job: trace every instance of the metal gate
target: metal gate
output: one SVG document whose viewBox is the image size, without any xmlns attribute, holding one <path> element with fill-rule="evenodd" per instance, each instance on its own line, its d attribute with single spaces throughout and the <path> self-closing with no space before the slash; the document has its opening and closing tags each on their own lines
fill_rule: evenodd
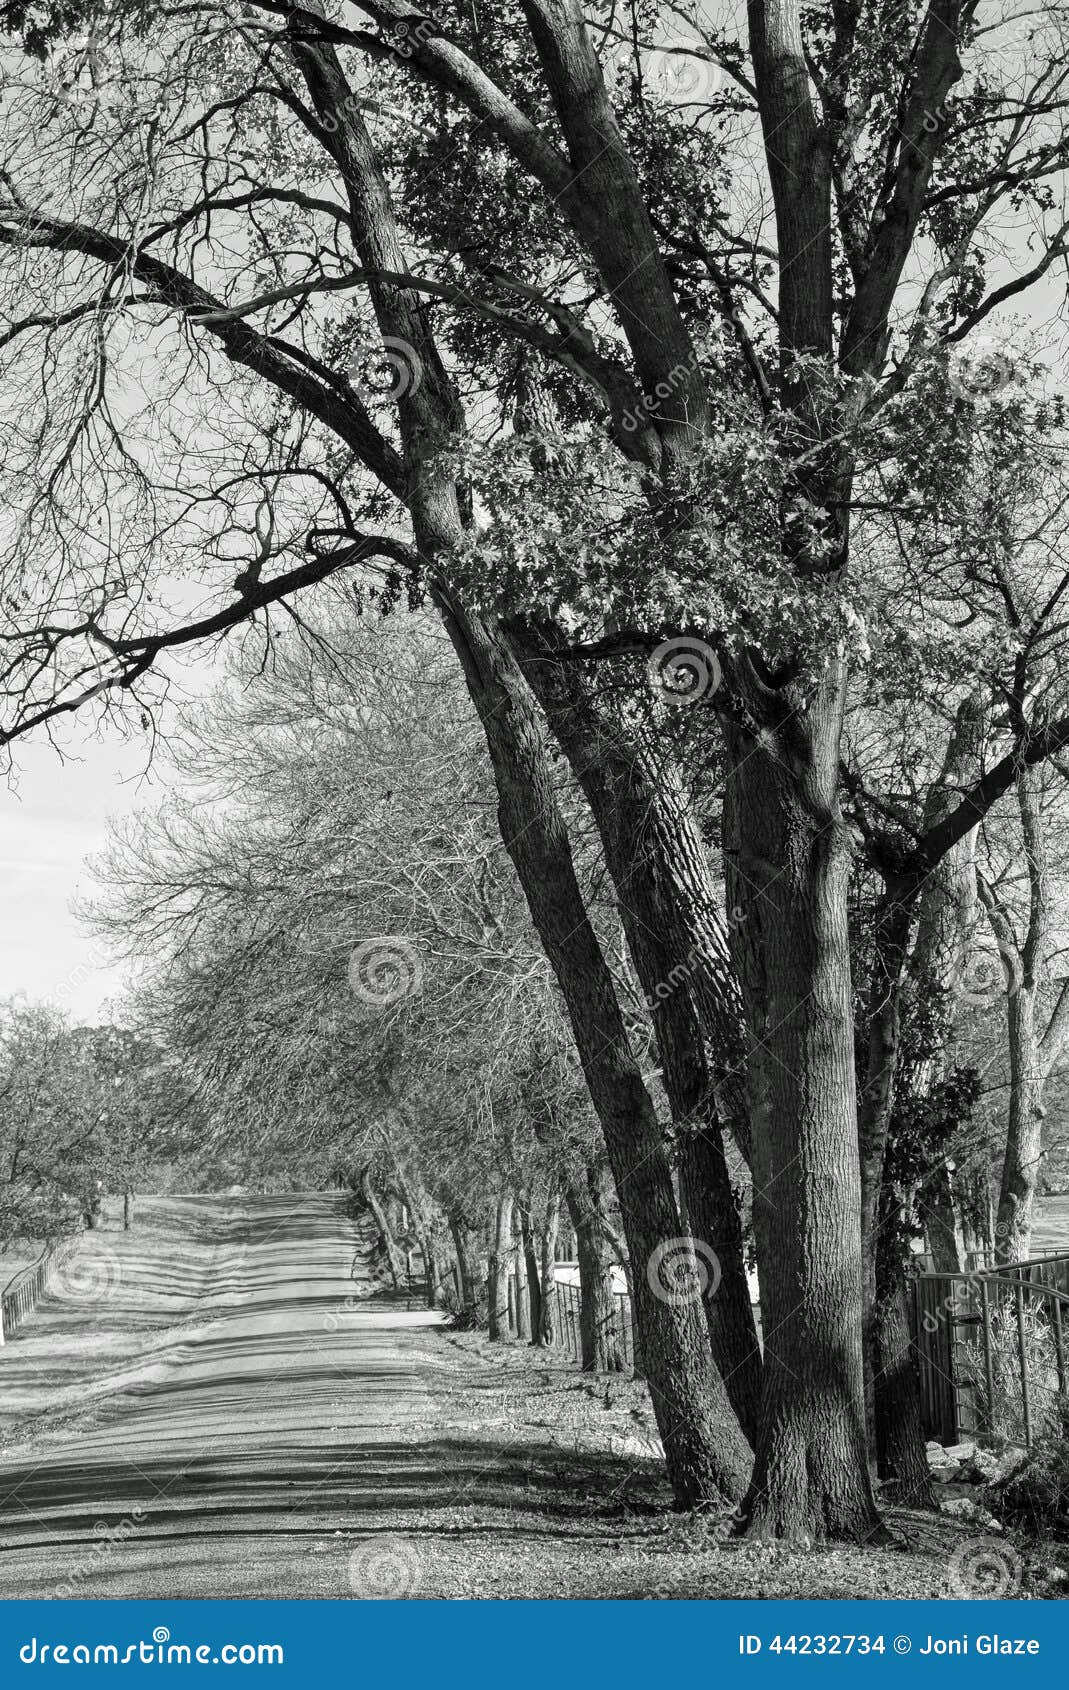
<svg viewBox="0 0 1069 1690">
<path fill-rule="evenodd" d="M 1058 1427 L 1067 1389 L 1066 1334 L 1069 1329 L 1069 1254 L 1037 1258 L 992 1270 L 981 1269 L 959 1274 L 920 1273 L 914 1281 L 913 1324 L 921 1380 L 922 1414 L 928 1437 L 953 1444 L 966 1437 L 998 1439 L 1027 1448 Z"/>
</svg>

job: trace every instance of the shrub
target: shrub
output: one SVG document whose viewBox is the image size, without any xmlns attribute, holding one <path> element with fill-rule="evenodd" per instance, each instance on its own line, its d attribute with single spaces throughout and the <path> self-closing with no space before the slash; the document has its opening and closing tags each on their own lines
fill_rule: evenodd
<svg viewBox="0 0 1069 1690">
<path fill-rule="evenodd" d="M 1063 1397 L 1059 1402 L 1059 1433 L 1035 1447 L 1019 1466 L 995 1487 L 990 1500 L 995 1511 L 1006 1524 L 1040 1538 L 1069 1541 L 1069 1405 Z"/>
</svg>

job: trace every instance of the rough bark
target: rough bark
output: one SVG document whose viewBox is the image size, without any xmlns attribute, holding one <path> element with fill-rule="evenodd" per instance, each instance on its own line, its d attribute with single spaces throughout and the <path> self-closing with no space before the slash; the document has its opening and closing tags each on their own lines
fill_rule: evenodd
<svg viewBox="0 0 1069 1690">
<path fill-rule="evenodd" d="M 677 769 L 662 746 L 654 753 L 637 728 L 631 730 L 604 706 L 573 660 L 560 657 L 560 637 L 551 627 L 513 621 L 508 630 L 526 676 L 586 798 L 599 831 L 636 970 L 654 1016 L 678 995 L 691 1001 L 683 1043 L 695 1047 L 696 1059 L 702 1063 L 704 1091 L 714 1095 L 720 1120 L 730 1130 L 746 1159 L 749 1155 L 742 1000 L 731 956 L 729 929 L 712 876 L 706 846 Z M 697 1036 L 689 1020 L 695 1012 L 701 1024 Z"/>
<path fill-rule="evenodd" d="M 706 851 L 675 774 L 663 759 L 655 770 L 650 755 L 596 704 L 575 668 L 554 655 L 548 640 L 531 628 L 517 631 L 526 674 L 585 795 L 601 839 L 631 957 L 649 1007 L 661 1059 L 663 1081 L 676 1128 L 683 1210 L 712 1280 L 711 1292 L 700 1297 L 708 1327 L 713 1357 L 743 1431 L 751 1442 L 755 1436 L 760 1388 L 761 1358 L 746 1279 L 741 1225 L 728 1170 L 715 1100 L 728 1099 L 737 1138 L 747 1146 L 750 1137 L 742 1078 L 741 1000 L 730 962 L 726 926 L 713 903 Z M 707 1061 L 694 987 L 700 971 L 715 1003 L 710 1040 L 722 1058 L 719 1084 Z"/>
<path fill-rule="evenodd" d="M 961 1273 L 964 1268 L 964 1245 L 953 1181 L 953 1169 L 945 1156 L 939 1156 L 927 1173 L 917 1192 L 917 1203 L 923 1214 L 927 1241 L 934 1271 L 948 1274 Z"/>
<path fill-rule="evenodd" d="M 867 1464 L 863 1379 L 860 1192 L 846 893 L 851 851 L 838 807 L 837 779 L 844 677 L 832 666 L 802 719 L 785 709 L 778 733 L 754 737 L 733 727 L 728 730 L 729 772 L 725 811 L 725 845 L 730 899 L 746 911 L 734 932 L 749 1035 L 750 1115 L 754 1140 L 753 1182 L 764 1348 L 763 1389 L 753 1482 L 743 1510 L 753 1534 L 867 1537 L 878 1524 Z"/>
</svg>

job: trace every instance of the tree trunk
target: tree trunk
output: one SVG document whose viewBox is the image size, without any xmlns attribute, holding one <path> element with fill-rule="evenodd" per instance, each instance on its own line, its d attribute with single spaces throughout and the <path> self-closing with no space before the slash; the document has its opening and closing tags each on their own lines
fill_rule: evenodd
<svg viewBox="0 0 1069 1690">
<path fill-rule="evenodd" d="M 761 1391 L 762 1361 L 745 1270 L 742 1226 L 730 1183 L 720 1131 L 715 1123 L 706 1129 L 696 1124 L 680 1136 L 678 1150 L 683 1208 L 695 1246 L 698 1286 L 705 1285 L 702 1300 L 709 1329 L 712 1352 L 741 1425 L 751 1445 L 756 1441 Z"/>
<path fill-rule="evenodd" d="M 611 975 L 592 928 L 575 873 L 568 836 L 531 696 L 507 647 L 486 628 L 439 595 L 449 631 L 463 663 L 471 695 L 482 722 L 495 772 L 502 838 L 515 866 L 542 943 L 562 991 L 593 1105 L 601 1123 L 619 1197 L 630 1257 L 636 1265 L 636 1302 L 652 1403 L 664 1446 L 670 1479 L 678 1506 L 691 1507 L 719 1496 L 740 1497 L 751 1464 L 748 1447 L 712 1358 L 705 1321 L 699 1310 L 656 1296 L 642 1268 L 665 1241 L 680 1237 L 681 1222 L 657 1115 L 629 1043 Z"/>
<path fill-rule="evenodd" d="M 630 1324 L 632 1356 L 632 1374 L 637 1379 L 645 1379 L 641 1350 L 641 1339 L 635 1316 L 636 1303 L 633 1272 L 625 1246 L 602 1211 L 602 1226 L 611 1247 L 614 1259 L 624 1275 L 628 1300 L 628 1317 Z"/>
<path fill-rule="evenodd" d="M 560 1211 L 560 1192 L 554 1187 L 548 1197 L 545 1218 L 541 1235 L 541 1276 L 540 1317 L 536 1329 L 538 1346 L 547 1347 L 553 1345 L 555 1338 L 555 1280 L 556 1250 Z"/>
<path fill-rule="evenodd" d="M 912 1335 L 898 1197 L 890 1187 L 885 1188 L 876 1236 L 876 1278 L 871 1340 L 877 1387 L 874 1395 L 876 1463 L 879 1476 L 890 1483 L 888 1494 L 904 1506 L 934 1509 L 936 1505 L 927 1456 L 922 1416 L 919 1367 Z"/>
<path fill-rule="evenodd" d="M 471 1262 L 469 1229 L 465 1217 L 450 1209 L 448 1220 L 455 1251 L 459 1283 L 458 1287 L 462 1312 L 474 1312 L 478 1305 L 478 1296 Z"/>
<path fill-rule="evenodd" d="M 404 1266 L 402 1254 L 398 1246 L 385 1208 L 381 1202 L 371 1182 L 369 1169 L 365 1168 L 360 1177 L 360 1192 L 379 1229 L 380 1241 L 394 1289 L 401 1289 Z"/>
<path fill-rule="evenodd" d="M 877 1469 L 881 1478 L 888 1481 L 887 1495 L 906 1507 L 938 1510 L 926 1450 L 926 1440 L 921 1414 L 921 1395 L 919 1367 L 911 1330 L 907 1289 L 900 1258 L 890 1266 L 898 1284 L 880 1284 L 876 1309 L 875 1349 L 880 1365 L 880 1387 L 875 1396 Z"/>
<path fill-rule="evenodd" d="M 576 673 L 528 628 L 523 633 L 524 669 L 585 794 L 601 838 L 631 956 L 652 1017 L 665 1087 L 677 1131 L 683 1209 L 695 1240 L 697 1273 L 690 1285 L 707 1321 L 713 1358 L 743 1432 L 752 1443 L 756 1431 L 762 1361 L 746 1279 L 741 1227 L 713 1101 L 715 1094 L 731 1100 L 737 1139 L 748 1146 L 750 1136 L 741 1081 L 741 1000 L 731 967 L 723 921 L 712 909 L 706 850 L 673 772 L 662 759 L 655 769 L 637 744 L 591 698 Z M 719 1086 L 707 1062 L 694 989 L 700 973 L 713 994 L 716 1016 L 710 1036 L 721 1062 Z M 720 958 L 720 968 L 698 962 L 700 956 Z"/>
<path fill-rule="evenodd" d="M 963 1243 L 952 1177 L 952 1169 L 945 1156 L 940 1156 L 929 1169 L 919 1189 L 918 1198 L 924 1217 L 926 1234 L 934 1271 L 948 1274 L 961 1273 L 964 1269 Z"/>
<path fill-rule="evenodd" d="M 859 1114 L 867 1424 L 880 1475 L 891 1478 L 923 1505 L 930 1500 L 916 1363 L 910 1349 L 906 1273 L 908 1241 L 902 1222 L 918 1207 L 923 1212 L 933 1253 L 954 1272 L 959 1263 L 954 1211 L 945 1157 L 939 1156 L 922 1196 L 911 1173 L 906 1190 L 896 1173 L 892 1121 L 897 1089 L 905 1083 L 917 1094 L 941 1078 L 950 1059 L 965 957 L 975 913 L 974 870 L 975 830 L 970 830 L 934 864 L 923 857 L 909 864 L 881 865 L 886 887 L 876 907 L 868 997 L 868 1040 Z M 980 767 L 985 721 L 984 697 L 974 692 L 958 706 L 940 773 L 926 797 L 923 823 L 925 831 L 946 815 Z M 912 1075 L 900 1076 L 903 1018 L 919 1000 L 940 1003 L 945 1049 Z M 890 1259 L 891 1244 L 900 1254 L 897 1263 Z"/>
<path fill-rule="evenodd" d="M 1064 1043 L 1069 1023 L 1069 983 L 1063 982 L 1041 1039 L 1037 1025 L 1038 995 L 1049 965 L 1051 904 L 1042 801 L 1042 779 L 1037 768 L 1024 768 L 1017 774 L 1016 792 L 1029 885 L 1029 910 L 1023 942 L 1017 947 L 1011 922 L 991 888 L 981 881 L 981 893 L 1003 957 L 1012 959 L 1007 986 L 1007 1022 L 1010 1080 L 1006 1143 L 1000 1186 L 996 1228 L 996 1260 L 1001 1264 L 1026 1259 L 1030 1251 L 1033 1202 L 1042 1161 L 1045 1080 Z"/>
<path fill-rule="evenodd" d="M 515 1289 L 514 1304 L 514 1330 L 517 1337 L 530 1343 L 532 1337 L 527 1266 L 527 1259 L 523 1246 L 522 1229 L 513 1233 L 512 1258 L 514 1263 L 513 1280 Z M 514 1220 L 517 1214 L 514 1206 Z"/>
<path fill-rule="evenodd" d="M 441 1273 L 437 1254 L 432 1244 L 424 1244 L 422 1248 L 424 1259 L 425 1301 L 429 1309 L 439 1308 L 442 1294 L 441 1281 Z"/>
<path fill-rule="evenodd" d="M 438 1307 L 441 1299 L 441 1276 L 438 1254 L 434 1211 L 420 1174 L 404 1166 L 387 1138 L 386 1145 L 394 1164 L 395 1176 L 403 1206 L 407 1213 L 410 1227 L 416 1234 L 423 1263 L 426 1307 L 433 1309 Z"/>
<path fill-rule="evenodd" d="M 542 1317 L 541 1312 L 542 1294 L 539 1273 L 539 1262 L 536 1250 L 529 1206 L 521 1202 L 519 1209 L 522 1249 L 524 1259 L 527 1296 L 526 1335 L 532 1344 L 538 1345 Z"/>
<path fill-rule="evenodd" d="M 763 1393 L 753 1482 L 744 1507 L 750 1533 L 866 1538 L 878 1524 L 868 1468 L 863 1384 L 860 1184 L 847 900 L 850 853 L 837 796 L 842 683 L 829 673 L 804 716 L 785 716 L 777 736 L 757 739 L 727 726 L 729 769 L 725 821 L 730 900 L 746 912 L 735 930 L 739 970 L 747 1012 L 755 1222 L 764 1342 Z"/>
<path fill-rule="evenodd" d="M 616 1302 L 613 1286 L 613 1255 L 600 1221 L 600 1211 L 604 1201 L 603 1174 L 592 1164 L 585 1183 L 568 1185 L 566 1199 L 576 1235 L 580 1285 L 580 1319 L 581 1365 L 584 1371 L 606 1372 L 623 1371 L 626 1366 L 619 1335 Z"/>
<path fill-rule="evenodd" d="M 511 1337 L 509 1323 L 509 1279 L 512 1251 L 512 1221 L 513 1199 L 510 1193 L 502 1193 L 497 1201 L 490 1257 L 488 1291 L 489 1313 L 489 1338 L 494 1341 L 505 1341 Z"/>
<path fill-rule="evenodd" d="M 123 1206 L 123 1227 L 124 1231 L 129 1231 L 131 1226 L 132 1216 L 132 1193 L 128 1186 L 124 1191 Z"/>
<path fill-rule="evenodd" d="M 1042 1155 L 1043 1089 L 1036 1034 L 1034 988 L 1024 985 L 1006 998 L 1010 1072 L 1010 1091 L 1005 1154 L 1002 1172 L 996 1224 L 996 1256 L 999 1264 L 1027 1259 L 1030 1247 L 1033 1204 Z"/>
</svg>

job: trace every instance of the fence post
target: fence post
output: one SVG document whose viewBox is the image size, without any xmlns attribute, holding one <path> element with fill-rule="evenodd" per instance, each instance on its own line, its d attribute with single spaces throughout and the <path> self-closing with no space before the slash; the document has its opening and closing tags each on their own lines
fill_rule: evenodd
<svg viewBox="0 0 1069 1690">
<path fill-rule="evenodd" d="M 1024 1286 L 1018 1281 L 1016 1288 L 1016 1306 L 1021 1374 L 1022 1398 L 1026 1447 L 1031 1448 L 1033 1443 L 1030 1392 L 1024 1310 Z"/>
<path fill-rule="evenodd" d="M 1066 1379 L 1064 1333 L 1062 1321 L 1061 1295 L 1057 1287 L 1052 1287 L 1051 1298 L 1056 1355 L 1056 1362 L 1059 1394 L 1066 1394 Z"/>
<path fill-rule="evenodd" d="M 994 1432 L 995 1402 L 995 1389 L 992 1333 L 990 1303 L 990 1289 L 986 1280 L 981 1279 L 981 1304 L 987 1396 L 987 1428 L 990 1434 Z"/>
</svg>

